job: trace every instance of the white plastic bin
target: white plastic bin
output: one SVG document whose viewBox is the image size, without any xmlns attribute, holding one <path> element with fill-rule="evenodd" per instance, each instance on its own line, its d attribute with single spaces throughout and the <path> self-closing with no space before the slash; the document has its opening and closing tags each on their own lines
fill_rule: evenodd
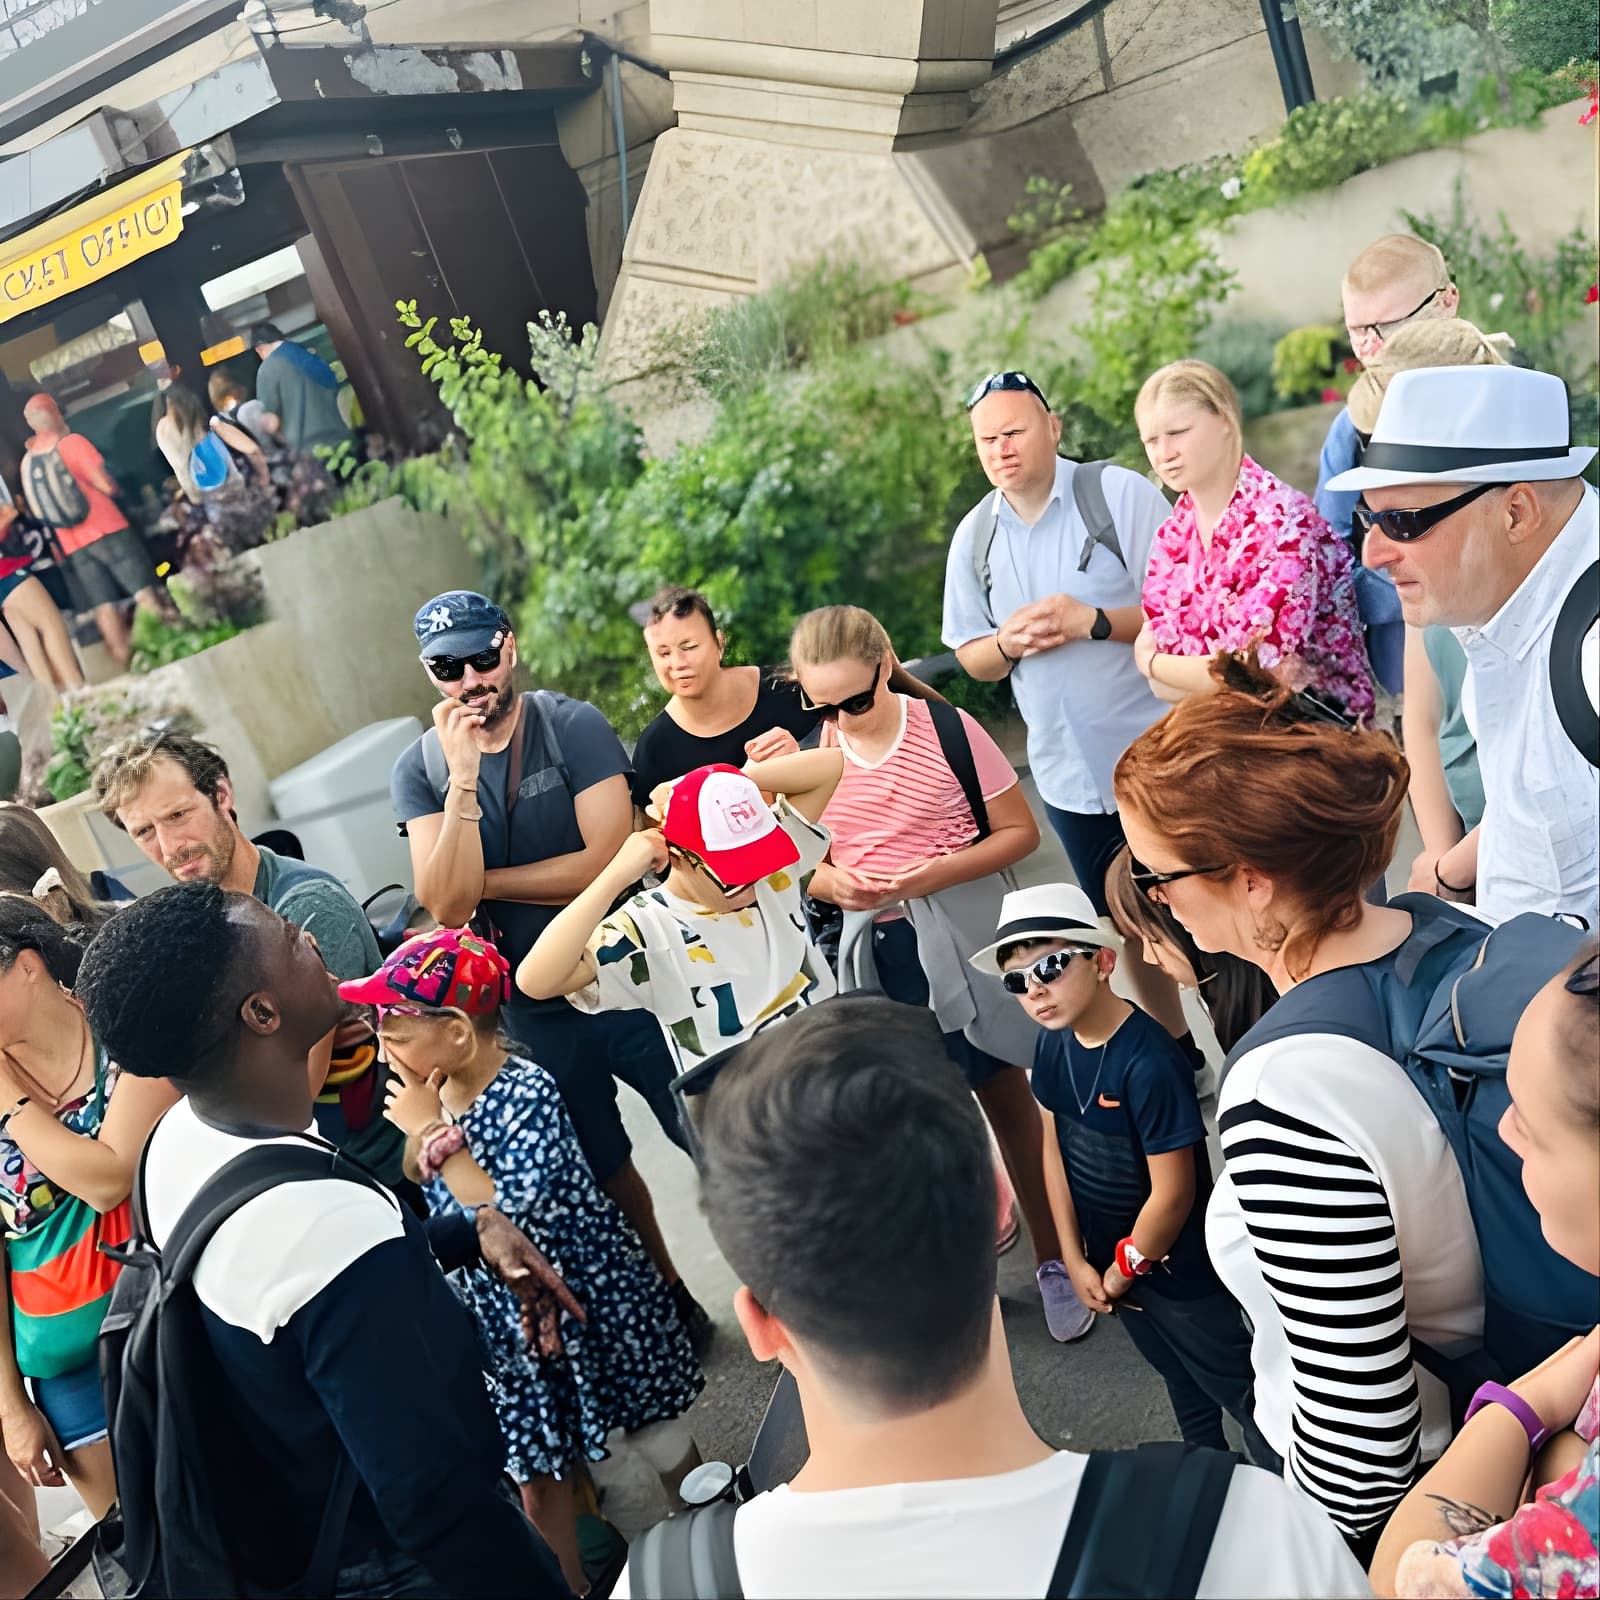
<svg viewBox="0 0 1600 1600">
<path fill-rule="evenodd" d="M 423 731 L 417 719 L 405 716 L 368 725 L 270 782 L 269 790 L 282 827 L 300 839 L 307 862 L 339 875 L 360 902 L 392 882 L 413 888 L 409 847 L 397 832 L 390 803 L 390 774 L 397 757 Z"/>
</svg>

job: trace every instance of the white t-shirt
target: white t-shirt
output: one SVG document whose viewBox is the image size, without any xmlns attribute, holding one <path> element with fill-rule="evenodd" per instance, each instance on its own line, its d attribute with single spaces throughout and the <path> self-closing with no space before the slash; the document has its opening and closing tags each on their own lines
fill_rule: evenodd
<svg viewBox="0 0 1600 1600">
<path fill-rule="evenodd" d="M 741 1586 L 749 1600 L 778 1600 L 782 1597 L 1008 1597 L 1019 1600 L 1046 1594 L 1087 1460 L 1081 1453 L 1061 1452 L 1031 1467 L 986 1477 L 808 1493 L 782 1487 L 761 1495 L 739 1510 L 733 1528 Z M 1371 1591 L 1361 1568 L 1327 1518 L 1269 1474 L 1250 1466 L 1236 1467 L 1197 1592 L 1200 1597 L 1367 1596 Z M 630 1593 L 626 1571 L 612 1594 L 625 1600 Z"/>
<path fill-rule="evenodd" d="M 777 821 L 801 852 L 795 867 L 771 875 L 756 885 L 754 906 L 737 912 L 714 912 L 660 888 L 641 891 L 599 925 L 589 944 L 598 966 L 595 982 L 567 997 L 579 1010 L 644 1009 L 656 1016 L 681 1071 L 749 1039 L 757 1030 L 835 994 L 834 975 L 811 941 L 801 901 L 802 883 L 826 855 L 830 839 L 827 828 L 807 820 L 780 798 Z"/>
<path fill-rule="evenodd" d="M 220 1226 L 196 1267 L 193 1281 L 198 1298 L 219 1318 L 270 1343 L 278 1330 L 365 1252 L 404 1233 L 398 1203 L 365 1184 L 332 1178 L 282 1184 L 251 1200 Z M 207 1179 L 234 1157 L 263 1144 L 299 1145 L 309 1141 L 328 1147 L 312 1126 L 305 1138 L 253 1139 L 223 1132 L 201 1121 L 186 1097 L 168 1111 L 151 1135 L 145 1169 L 148 1222 L 158 1248 Z"/>
</svg>

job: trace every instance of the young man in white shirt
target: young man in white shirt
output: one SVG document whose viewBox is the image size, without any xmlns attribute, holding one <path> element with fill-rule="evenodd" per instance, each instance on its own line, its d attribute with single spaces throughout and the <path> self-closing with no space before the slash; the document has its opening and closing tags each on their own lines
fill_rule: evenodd
<svg viewBox="0 0 1600 1600">
<path fill-rule="evenodd" d="M 718 1245 L 743 1281 L 734 1308 L 756 1359 L 781 1361 L 798 1386 L 811 1455 L 791 1484 L 756 1496 L 736 1511 L 732 1542 L 745 1596 L 1044 1596 L 1055 1570 L 1087 1458 L 1044 1445 L 1024 1416 L 1013 1381 L 996 1294 L 993 1186 L 985 1125 L 958 1074 L 930 1070 L 940 1047 L 931 1016 L 876 997 L 836 1000 L 747 1045 L 717 1077 L 700 1118 L 703 1207 Z M 1235 1466 L 1197 1590 L 1200 1596 L 1319 1596 L 1369 1593 L 1363 1573 L 1323 1515 L 1266 1472 Z M 614 1594 L 632 1593 L 627 1573 Z"/>
<path fill-rule="evenodd" d="M 1572 445 L 1567 388 L 1559 377 L 1509 366 L 1425 368 L 1398 374 L 1390 383 L 1362 464 L 1332 480 L 1329 488 L 1360 492 L 1355 525 L 1364 533 L 1364 561 L 1393 578 L 1408 626 L 1449 625 L 1467 652 L 1469 670 L 1461 703 L 1476 740 L 1486 804 L 1481 823 L 1433 864 L 1439 894 L 1473 900 L 1478 910 L 1496 923 L 1524 911 L 1580 916 L 1592 932 L 1600 919 L 1600 787 L 1595 768 L 1563 726 L 1550 673 L 1557 616 L 1595 559 L 1600 530 L 1595 490 L 1579 477 L 1597 452 Z"/>
<path fill-rule="evenodd" d="M 1134 661 L 1133 646 L 1144 620 L 1140 599 L 1154 534 L 1172 509 L 1158 489 L 1140 475 L 1114 465 L 1092 468 L 1057 455 L 1062 425 L 1036 383 L 1022 371 L 1002 371 L 983 379 L 967 400 L 978 458 L 994 488 L 957 525 L 947 560 L 942 635 L 970 677 L 988 682 L 1008 677 L 1028 733 L 1028 758 L 1037 791 L 1079 883 L 1102 918 L 1108 916 L 1105 874 L 1124 842 L 1111 783 L 1112 769 L 1125 748 L 1166 711 Z M 1130 953 L 1127 973 L 1139 1003 L 1196 1055 L 1174 983 Z M 1114 532 L 1099 538 L 1079 507 L 1079 473 L 1098 472 L 1098 486 Z"/>
</svg>

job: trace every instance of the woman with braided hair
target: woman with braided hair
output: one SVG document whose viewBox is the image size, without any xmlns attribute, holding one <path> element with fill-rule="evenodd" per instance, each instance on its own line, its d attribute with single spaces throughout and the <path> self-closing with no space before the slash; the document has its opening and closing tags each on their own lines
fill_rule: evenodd
<svg viewBox="0 0 1600 1600">
<path fill-rule="evenodd" d="M 125 1244 L 130 1230 L 129 1199 L 138 1153 L 155 1122 L 177 1096 L 165 1079 L 122 1083 L 72 993 L 83 951 L 82 929 L 61 924 L 31 897 L 0 893 L 0 1203 L 9 1278 L 0 1326 L 0 1429 L 8 1456 L 30 1485 L 72 1484 L 97 1518 L 116 1497 L 95 1344 L 118 1268 L 100 1247 Z"/>
</svg>

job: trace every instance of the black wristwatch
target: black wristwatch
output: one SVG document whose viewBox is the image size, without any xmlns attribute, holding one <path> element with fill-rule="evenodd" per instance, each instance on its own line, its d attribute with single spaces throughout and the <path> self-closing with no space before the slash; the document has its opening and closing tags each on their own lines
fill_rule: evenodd
<svg viewBox="0 0 1600 1600">
<path fill-rule="evenodd" d="M 1104 640 L 1111 637 L 1113 630 L 1113 624 L 1103 608 L 1096 608 L 1094 619 L 1088 636 L 1094 640 Z"/>
</svg>

